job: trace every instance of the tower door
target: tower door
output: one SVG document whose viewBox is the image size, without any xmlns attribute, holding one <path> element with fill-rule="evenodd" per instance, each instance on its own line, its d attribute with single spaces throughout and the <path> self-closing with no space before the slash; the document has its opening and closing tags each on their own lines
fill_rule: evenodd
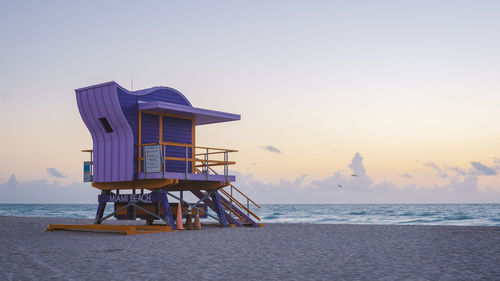
<svg viewBox="0 0 500 281">
<path fill-rule="evenodd" d="M 179 172 L 186 172 L 186 167 L 189 174 L 194 172 L 193 158 L 194 152 L 194 120 L 183 118 L 164 115 L 162 121 L 162 143 L 166 144 L 166 157 L 182 158 L 185 161 L 167 160 L 165 164 L 166 168 L 166 171 Z"/>
</svg>

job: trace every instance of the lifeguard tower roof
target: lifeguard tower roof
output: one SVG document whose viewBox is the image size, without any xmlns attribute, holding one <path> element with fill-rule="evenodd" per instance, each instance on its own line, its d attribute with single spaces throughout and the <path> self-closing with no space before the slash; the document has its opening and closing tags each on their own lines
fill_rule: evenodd
<svg viewBox="0 0 500 281">
<path fill-rule="evenodd" d="M 169 114 L 174 114 L 180 116 L 191 117 L 195 119 L 195 125 L 201 125 L 240 120 L 241 119 L 240 115 L 236 114 L 194 107 L 184 95 L 177 90 L 166 86 L 158 86 L 135 91 L 130 91 L 124 88 L 112 80 L 111 82 L 80 88 L 75 90 L 77 93 L 87 91 L 92 89 L 99 88 L 106 86 L 114 86 L 120 90 L 121 94 L 127 93 L 136 97 L 136 101 L 138 105 L 138 110 L 148 111 Z"/>
</svg>

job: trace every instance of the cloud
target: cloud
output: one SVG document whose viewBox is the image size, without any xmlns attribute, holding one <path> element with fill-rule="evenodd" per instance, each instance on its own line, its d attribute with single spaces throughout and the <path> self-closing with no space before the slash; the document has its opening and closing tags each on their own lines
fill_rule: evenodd
<svg viewBox="0 0 500 281">
<path fill-rule="evenodd" d="M 298 186 L 303 186 L 305 182 L 306 184 L 307 175 L 303 174 L 302 175 L 294 180 L 294 184 Z"/>
<path fill-rule="evenodd" d="M 457 171 L 448 178 L 446 183 L 440 185 L 424 186 L 418 186 L 414 184 L 399 186 L 388 180 L 376 182 L 371 178 L 364 165 L 364 158 L 357 152 L 344 170 L 340 169 L 335 171 L 328 177 L 316 179 L 312 179 L 307 175 L 303 174 L 293 179 L 283 179 L 276 183 L 265 183 L 256 179 L 252 174 L 245 174 L 235 171 L 231 173 L 236 175 L 237 181 L 235 185 L 256 202 L 274 204 L 280 203 L 289 204 L 348 204 L 403 203 L 500 203 L 500 191 L 489 188 L 478 190 L 480 176 L 486 175 L 471 167 L 468 171 L 451 167 L 440 167 L 436 165 L 437 170 L 452 170 Z M 99 191 L 87 183 L 73 183 L 66 185 L 44 179 L 25 182 L 19 181 L 13 173 L 6 182 L 0 184 L 0 203 L 96 203 Z M 354 178 L 352 174 L 359 175 Z"/>
<path fill-rule="evenodd" d="M 64 178 L 68 176 L 66 175 L 64 175 L 56 169 L 54 168 L 47 168 L 46 170 L 49 176 L 59 178 Z"/>
<path fill-rule="evenodd" d="M 270 152 L 281 154 L 282 153 L 281 150 L 276 147 L 271 145 L 266 145 L 268 146 L 262 146 L 261 148 Z"/>
<path fill-rule="evenodd" d="M 347 173 L 341 170 L 335 171 L 333 175 L 325 179 L 312 181 L 310 184 L 310 187 L 320 189 L 344 190 L 348 190 L 352 192 L 360 193 L 369 190 L 372 183 L 371 179 L 366 175 L 366 170 L 363 163 L 363 157 L 357 152 L 352 159 L 350 164 L 348 166 L 351 172 Z"/>
<path fill-rule="evenodd" d="M 90 183 L 72 183 L 68 185 L 63 185 L 57 182 L 50 182 L 46 179 L 41 179 L 24 182 L 19 181 L 13 173 L 7 182 L 3 183 L 0 183 L 0 192 L 2 195 L 0 198 L 0 203 L 92 203 L 96 204 L 99 191 L 95 188 L 91 187 Z"/>
<path fill-rule="evenodd" d="M 410 179 L 413 177 L 407 172 L 403 174 L 402 177 L 409 178 Z"/>
<path fill-rule="evenodd" d="M 479 162 L 475 161 L 471 161 L 471 164 L 476 171 L 483 175 L 497 175 L 497 171 L 493 168 L 487 166 Z"/>
<path fill-rule="evenodd" d="M 348 165 L 349 170 L 335 170 L 331 176 L 321 179 L 311 180 L 305 175 L 289 180 L 281 180 L 277 183 L 265 183 L 255 180 L 252 174 L 243 175 L 236 172 L 237 181 L 236 186 L 242 190 L 253 199 L 260 203 L 309 204 L 371 204 L 376 203 L 380 204 L 387 203 L 500 203 L 500 190 L 495 190 L 490 188 L 479 190 L 478 187 L 480 175 L 471 169 L 467 172 L 457 167 L 441 167 L 431 162 L 424 164 L 438 172 L 438 176 L 445 178 L 445 174 L 448 181 L 442 185 L 420 186 L 413 184 L 399 186 L 390 181 L 374 182 L 368 175 L 361 154 L 356 153 Z M 446 175 L 445 170 L 455 171 L 451 176 Z M 406 177 L 411 178 L 410 173 L 405 173 Z M 352 174 L 359 175 L 354 178 Z"/>
<path fill-rule="evenodd" d="M 456 175 L 460 175 L 463 176 L 467 174 L 467 172 L 465 170 L 461 169 L 458 167 L 448 167 L 446 168 L 454 172 L 455 172 Z"/>
<path fill-rule="evenodd" d="M 20 183 L 17 180 L 16 176 L 13 173 L 9 178 L 7 182 L 6 183 L 7 185 L 12 186 L 16 186 Z"/>
<path fill-rule="evenodd" d="M 360 152 L 356 152 L 356 153 L 351 161 L 351 162 L 349 165 L 349 167 L 355 175 L 360 176 L 365 176 L 366 174 L 366 169 L 364 168 L 363 161 L 363 157 L 358 153 Z"/>
<path fill-rule="evenodd" d="M 448 178 L 448 174 L 444 172 L 444 170 L 438 166 L 438 165 L 434 163 L 429 161 L 429 162 L 424 163 L 425 166 L 429 167 L 437 172 L 438 176 L 442 178 Z"/>
<path fill-rule="evenodd" d="M 500 159 L 499 158 L 495 158 L 493 159 L 496 164 L 499 165 L 500 165 Z M 500 166 L 497 166 L 497 168 L 500 168 Z"/>
</svg>

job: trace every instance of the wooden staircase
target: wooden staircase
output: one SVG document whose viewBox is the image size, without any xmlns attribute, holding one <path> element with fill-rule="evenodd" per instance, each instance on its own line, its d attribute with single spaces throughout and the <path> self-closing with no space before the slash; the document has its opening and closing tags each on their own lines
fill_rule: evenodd
<svg viewBox="0 0 500 281">
<path fill-rule="evenodd" d="M 262 226 L 264 224 L 259 223 L 261 219 L 255 213 L 250 210 L 250 203 L 255 207 L 260 208 L 262 207 L 237 188 L 232 184 L 230 183 L 226 186 L 218 189 L 220 202 L 224 211 L 224 215 L 228 223 L 237 227 L 245 226 L 258 227 Z M 207 193 L 203 191 L 192 191 L 192 193 L 200 199 L 206 196 Z M 204 203 L 208 205 L 211 209 L 215 210 L 215 207 L 213 203 L 209 198 L 205 198 Z M 242 198 L 246 201 L 246 205 L 236 198 L 237 197 Z M 216 171 L 209 167 L 211 172 L 217 175 Z M 203 172 L 196 168 L 196 172 L 201 174 Z"/>
</svg>

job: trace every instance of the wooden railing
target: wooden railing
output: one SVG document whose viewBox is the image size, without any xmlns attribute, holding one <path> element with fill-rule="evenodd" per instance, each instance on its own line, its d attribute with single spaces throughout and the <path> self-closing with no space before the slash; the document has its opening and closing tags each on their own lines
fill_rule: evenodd
<svg viewBox="0 0 500 281">
<path fill-rule="evenodd" d="M 184 168 L 186 174 L 195 172 L 197 168 L 201 168 L 203 174 L 209 175 L 210 171 L 214 171 L 213 168 L 217 166 L 223 166 L 224 170 L 224 175 L 228 176 L 228 166 L 236 164 L 234 161 L 229 161 L 229 153 L 236 152 L 238 150 L 234 150 L 219 148 L 215 148 L 199 146 L 195 146 L 191 144 L 178 143 L 172 142 L 161 142 L 159 143 L 153 143 L 139 144 L 137 145 L 138 149 L 138 173 L 143 172 L 143 147 L 147 146 L 160 145 L 161 147 L 162 169 L 164 171 L 168 171 L 168 167 L 166 161 L 180 161 L 184 162 L 185 170 Z M 170 147 L 184 147 L 184 157 L 177 157 L 167 156 L 167 151 Z M 213 159 L 218 157 L 223 159 Z M 188 167 L 190 163 L 192 167 Z"/>
</svg>

